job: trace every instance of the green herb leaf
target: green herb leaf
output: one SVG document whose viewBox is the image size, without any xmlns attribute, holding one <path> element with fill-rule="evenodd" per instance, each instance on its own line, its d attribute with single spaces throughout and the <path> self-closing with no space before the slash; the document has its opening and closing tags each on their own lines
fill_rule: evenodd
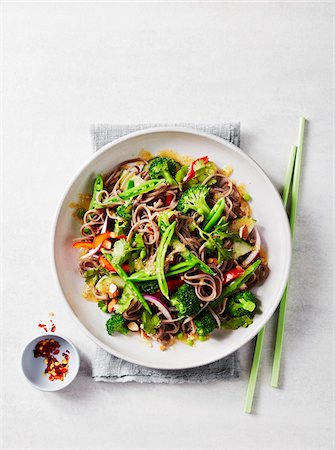
<svg viewBox="0 0 335 450">
<path fill-rule="evenodd" d="M 133 292 L 131 288 L 127 282 L 120 298 L 117 303 L 115 307 L 116 312 L 121 314 L 128 309 L 132 301 L 135 297 Z"/>
<path fill-rule="evenodd" d="M 86 284 L 90 286 L 95 286 L 95 285 L 98 281 L 100 279 L 99 270 L 97 269 L 90 269 L 86 271 L 85 270 L 84 276 Z"/>
<path fill-rule="evenodd" d="M 146 310 L 144 310 L 141 317 L 142 322 L 143 326 L 143 329 L 146 333 L 150 335 L 155 334 L 156 330 L 160 327 L 161 321 L 159 317 L 155 314 L 153 315 L 149 314 Z"/>
</svg>

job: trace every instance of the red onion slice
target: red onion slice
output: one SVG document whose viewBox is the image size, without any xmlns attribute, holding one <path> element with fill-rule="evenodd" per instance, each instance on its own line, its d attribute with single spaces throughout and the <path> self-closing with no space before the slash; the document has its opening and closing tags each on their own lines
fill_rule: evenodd
<svg viewBox="0 0 335 450">
<path fill-rule="evenodd" d="M 165 318 L 169 320 L 173 320 L 168 308 L 163 301 L 152 295 L 144 295 L 143 297 L 149 302 L 156 306 L 162 313 L 165 317 Z"/>
<path fill-rule="evenodd" d="M 103 244 L 103 242 L 96 247 L 97 248 L 92 249 L 88 252 L 79 258 L 82 259 L 80 260 L 86 259 L 95 254 L 100 250 Z M 107 214 L 100 234 L 102 234 L 106 232 L 107 230 L 108 216 Z"/>
<path fill-rule="evenodd" d="M 243 262 L 242 264 L 241 264 L 243 268 L 245 268 L 251 264 L 258 255 L 261 247 L 261 239 L 258 231 L 256 227 L 256 225 L 253 229 L 253 232 L 255 236 L 255 248 Z"/>
</svg>

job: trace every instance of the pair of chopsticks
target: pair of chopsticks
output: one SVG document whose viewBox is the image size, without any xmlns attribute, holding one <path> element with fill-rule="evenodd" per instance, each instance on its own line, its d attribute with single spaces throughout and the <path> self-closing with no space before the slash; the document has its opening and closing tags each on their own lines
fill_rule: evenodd
<svg viewBox="0 0 335 450">
<path fill-rule="evenodd" d="M 304 134 L 306 119 L 301 116 L 299 123 L 298 144 L 292 146 L 284 184 L 284 188 L 282 196 L 283 204 L 286 210 L 290 205 L 289 213 L 289 217 L 292 240 L 294 239 L 294 234 L 297 210 L 301 169 L 304 138 Z M 272 374 L 271 383 L 272 387 L 278 387 L 285 325 L 285 320 L 289 283 L 287 283 L 285 290 L 280 302 L 279 308 L 276 337 L 273 360 Z M 257 379 L 266 327 L 264 326 L 257 336 L 250 373 L 244 409 L 247 414 L 251 412 Z"/>
</svg>

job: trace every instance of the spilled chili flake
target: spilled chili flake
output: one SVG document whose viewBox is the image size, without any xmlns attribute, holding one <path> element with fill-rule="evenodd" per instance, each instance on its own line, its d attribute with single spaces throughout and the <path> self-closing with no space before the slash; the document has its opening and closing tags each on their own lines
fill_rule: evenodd
<svg viewBox="0 0 335 450">
<path fill-rule="evenodd" d="M 56 330 L 56 326 L 53 321 L 54 320 L 50 319 L 50 332 L 54 333 Z M 45 329 L 43 330 L 47 333 L 49 331 L 48 329 L 48 325 L 43 323 L 39 323 L 37 326 L 40 328 Z M 54 313 L 49 313 L 49 317 L 51 314 L 54 315 Z"/>
<path fill-rule="evenodd" d="M 38 326 L 38 327 L 43 328 L 46 333 L 48 331 L 46 325 L 46 324 L 39 323 Z"/>
<path fill-rule="evenodd" d="M 58 355 L 60 351 L 60 346 L 59 342 L 54 339 L 43 339 L 37 343 L 35 348 L 33 352 L 35 358 L 41 357 L 44 358 L 44 362 L 47 366 L 44 372 L 45 376 L 48 373 L 50 381 L 58 380 L 63 381 L 68 372 L 69 356 L 69 349 L 62 353 L 62 360 L 58 361 L 57 357 L 54 355 Z"/>
<path fill-rule="evenodd" d="M 53 334 L 56 330 L 56 325 L 52 322 L 54 321 L 50 320 L 51 324 L 50 332 L 53 332 Z"/>
</svg>

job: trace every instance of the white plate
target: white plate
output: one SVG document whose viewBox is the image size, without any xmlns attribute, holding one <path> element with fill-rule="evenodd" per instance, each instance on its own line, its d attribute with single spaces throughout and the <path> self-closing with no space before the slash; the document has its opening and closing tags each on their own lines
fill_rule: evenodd
<svg viewBox="0 0 335 450">
<path fill-rule="evenodd" d="M 57 212 L 52 233 L 53 237 L 52 248 L 54 266 L 58 281 L 74 319 L 91 339 L 104 349 L 118 357 L 145 366 L 166 369 L 177 369 L 194 367 L 212 362 L 226 356 L 239 348 L 252 339 L 271 317 L 280 301 L 289 273 L 291 254 L 291 241 L 288 220 L 279 194 L 261 168 L 250 158 L 238 148 L 222 139 L 209 134 L 188 129 L 187 128 L 154 128 L 133 133 L 108 144 L 90 158 L 73 177 L 66 189 Z M 90 192 L 94 178 L 99 173 L 106 173 L 119 162 L 137 156 L 142 148 L 150 151 L 154 154 L 163 149 L 172 149 L 182 155 L 188 155 L 195 158 L 206 155 L 220 167 L 228 165 L 234 168 L 233 178 L 236 182 L 245 184 L 252 198 L 251 207 L 269 259 L 270 275 L 264 284 L 254 291 L 261 302 L 262 314 L 256 315 L 254 322 L 251 326 L 234 331 L 217 330 L 212 338 L 204 342 L 198 342 L 192 348 L 180 342 L 167 351 L 161 351 L 157 345 L 150 347 L 145 344 L 137 334 L 108 336 L 104 327 L 107 317 L 94 303 L 86 301 L 82 298 L 83 281 L 78 272 L 78 252 L 71 248 L 72 239 L 78 236 L 79 221 L 73 218 L 69 203 L 77 201 L 79 193 Z"/>
</svg>

